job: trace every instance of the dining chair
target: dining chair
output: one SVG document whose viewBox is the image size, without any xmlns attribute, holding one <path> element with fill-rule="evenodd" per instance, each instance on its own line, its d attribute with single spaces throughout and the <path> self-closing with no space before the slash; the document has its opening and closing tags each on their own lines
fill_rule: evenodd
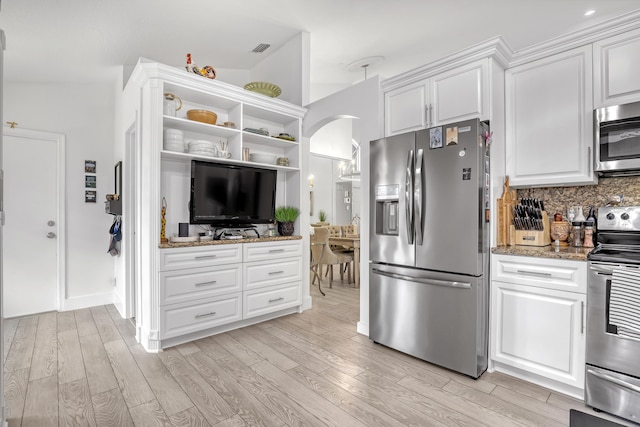
<svg viewBox="0 0 640 427">
<path fill-rule="evenodd" d="M 342 232 L 342 227 L 339 225 L 331 225 L 326 227 L 328 229 L 329 237 L 340 237 Z"/>
<path fill-rule="evenodd" d="M 325 242 L 318 241 L 318 235 L 314 233 L 310 235 L 310 251 L 311 255 L 310 266 L 310 270 L 313 275 L 311 282 L 312 286 L 317 278 L 318 282 L 318 288 L 320 293 L 325 297 L 325 293 L 321 290 L 321 275 L 318 274 L 318 270 L 320 267 L 320 262 L 324 254 L 326 246 Z"/>
<path fill-rule="evenodd" d="M 341 235 L 344 236 L 348 236 L 355 235 L 356 233 L 356 226 L 353 224 L 350 224 L 346 225 L 342 225 L 341 228 Z"/>
<path fill-rule="evenodd" d="M 328 269 L 329 279 L 329 287 L 332 288 L 333 274 L 333 265 L 340 265 L 340 276 L 341 280 L 344 280 L 344 272 L 347 271 L 348 283 L 351 283 L 351 274 L 353 262 L 353 255 L 348 253 L 336 252 L 333 251 L 329 244 L 329 227 L 318 227 L 314 229 L 315 241 L 325 243 L 324 252 L 320 259 L 318 267 L 322 273 L 321 266 L 326 265 Z"/>
</svg>

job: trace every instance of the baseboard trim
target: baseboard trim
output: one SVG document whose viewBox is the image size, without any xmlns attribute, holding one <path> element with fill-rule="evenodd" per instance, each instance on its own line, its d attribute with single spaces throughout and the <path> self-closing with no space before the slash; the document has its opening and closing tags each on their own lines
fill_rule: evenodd
<svg viewBox="0 0 640 427">
<path fill-rule="evenodd" d="M 94 294 L 82 296 L 78 297 L 66 298 L 63 303 L 63 307 L 61 307 L 60 311 L 65 311 L 81 309 L 110 304 L 114 303 L 114 292 L 105 292 L 107 293 Z"/>
<path fill-rule="evenodd" d="M 368 337 L 369 335 L 369 324 L 361 321 L 360 320 L 357 324 L 357 332 Z"/>
</svg>

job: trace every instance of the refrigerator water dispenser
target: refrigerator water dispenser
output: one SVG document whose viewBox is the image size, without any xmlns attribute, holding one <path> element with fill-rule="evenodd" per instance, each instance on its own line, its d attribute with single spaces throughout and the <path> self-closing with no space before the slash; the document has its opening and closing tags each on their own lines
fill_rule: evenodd
<svg viewBox="0 0 640 427">
<path fill-rule="evenodd" d="M 376 197 L 376 212 L 375 216 L 376 230 L 376 234 L 381 235 L 399 235 L 399 220 L 398 215 L 399 203 L 399 185 L 382 185 L 376 187 L 375 191 Z"/>
</svg>

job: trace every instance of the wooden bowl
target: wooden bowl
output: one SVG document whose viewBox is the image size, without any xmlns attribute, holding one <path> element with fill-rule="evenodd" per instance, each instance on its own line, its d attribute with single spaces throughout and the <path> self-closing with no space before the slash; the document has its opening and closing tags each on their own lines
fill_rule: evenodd
<svg viewBox="0 0 640 427">
<path fill-rule="evenodd" d="M 199 109 L 195 110 L 187 110 L 187 118 L 190 120 L 197 121 L 209 124 L 215 125 L 217 120 L 217 114 L 213 112 L 206 110 L 202 110 Z"/>
</svg>

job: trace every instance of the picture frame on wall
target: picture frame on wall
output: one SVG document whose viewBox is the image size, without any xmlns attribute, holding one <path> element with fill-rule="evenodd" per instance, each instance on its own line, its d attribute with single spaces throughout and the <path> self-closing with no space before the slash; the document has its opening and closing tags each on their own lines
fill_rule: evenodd
<svg viewBox="0 0 640 427">
<path fill-rule="evenodd" d="M 96 173 L 96 161 L 94 160 L 85 160 L 85 172 L 88 173 Z"/>
<path fill-rule="evenodd" d="M 96 203 L 97 195 L 96 191 L 94 190 L 86 190 L 85 193 L 85 203 Z"/>
<path fill-rule="evenodd" d="M 94 175 L 85 175 L 85 187 L 88 188 L 96 188 L 97 181 L 97 177 Z"/>
</svg>

